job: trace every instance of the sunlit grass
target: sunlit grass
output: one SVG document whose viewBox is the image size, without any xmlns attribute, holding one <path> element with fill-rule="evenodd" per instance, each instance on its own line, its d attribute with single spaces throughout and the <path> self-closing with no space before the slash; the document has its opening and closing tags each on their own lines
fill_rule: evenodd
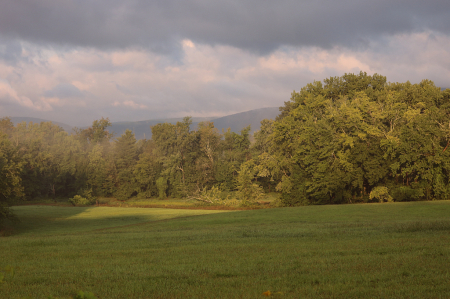
<svg viewBox="0 0 450 299">
<path fill-rule="evenodd" d="M 161 200 L 162 199 L 154 198 L 134 197 L 125 201 L 119 201 L 114 198 L 99 198 L 99 204 L 105 204 L 110 206 L 127 207 L 144 207 L 148 206 L 157 207 L 194 207 L 198 204 L 196 202 L 188 200 L 184 198 L 169 198 Z"/>
<path fill-rule="evenodd" d="M 213 211 L 174 210 L 172 215 L 156 212 L 142 213 L 133 208 L 119 209 L 110 212 L 104 208 L 89 208 L 76 213 L 57 207 L 42 207 L 40 211 L 26 207 L 14 208 L 24 222 L 15 236 L 0 239 L 0 265 L 11 265 L 17 269 L 15 277 L 0 286 L 0 295 L 5 294 L 12 298 L 45 298 L 50 295 L 68 298 L 79 290 L 90 291 L 100 298 L 265 298 L 264 294 L 279 298 L 446 298 L 450 292 L 450 202 L 432 202 L 323 206 L 237 211 L 181 218 L 170 218 L 178 213 L 193 212 L 208 213 Z M 83 229 L 78 231 L 72 226 L 83 223 Z M 40 228 L 31 224 L 41 221 Z"/>
</svg>

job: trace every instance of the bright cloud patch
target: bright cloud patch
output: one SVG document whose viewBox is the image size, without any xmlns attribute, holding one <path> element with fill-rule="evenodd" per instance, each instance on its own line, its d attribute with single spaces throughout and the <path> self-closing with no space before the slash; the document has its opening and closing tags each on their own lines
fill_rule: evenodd
<svg viewBox="0 0 450 299">
<path fill-rule="evenodd" d="M 8 110 L 8 106 L 12 105 L 15 106 L 30 108 L 34 110 L 41 111 L 45 111 L 52 110 L 51 106 L 44 102 L 39 102 L 35 103 L 29 98 L 25 96 L 20 96 L 12 87 L 9 83 L 3 80 L 0 80 L 0 105 L 2 104 L 6 106 L 1 110 Z"/>
</svg>

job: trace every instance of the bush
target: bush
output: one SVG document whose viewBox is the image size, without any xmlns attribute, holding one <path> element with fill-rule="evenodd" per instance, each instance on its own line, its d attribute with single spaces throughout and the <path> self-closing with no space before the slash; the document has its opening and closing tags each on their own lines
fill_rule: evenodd
<svg viewBox="0 0 450 299">
<path fill-rule="evenodd" d="M 388 188 L 383 186 L 378 186 L 380 187 L 375 187 L 370 193 L 369 198 L 372 199 L 370 200 L 375 199 L 382 203 L 383 202 L 392 202 L 394 201 L 392 197 L 390 196 Z"/>
<path fill-rule="evenodd" d="M 415 186 L 419 188 L 412 188 L 408 186 L 401 186 L 393 189 L 392 192 L 393 196 L 395 197 L 396 201 L 413 201 L 422 199 L 425 196 L 423 188 L 420 188 L 420 186 Z"/>
<path fill-rule="evenodd" d="M 238 171 L 238 176 L 236 180 L 237 186 L 237 192 L 238 198 L 242 200 L 242 205 L 245 206 L 251 205 L 255 203 L 264 196 L 264 192 L 262 187 L 255 182 L 255 164 L 253 160 L 248 161 L 241 164 L 240 171 Z"/>
<path fill-rule="evenodd" d="M 203 190 L 199 191 L 192 195 L 187 198 L 192 199 L 202 202 L 214 205 L 228 206 L 232 207 L 236 207 L 242 204 L 242 201 L 237 199 L 233 196 L 229 196 L 228 192 L 221 191 L 219 187 L 214 186 L 210 189 L 204 188 Z"/>
<path fill-rule="evenodd" d="M 79 195 L 75 195 L 74 197 L 69 199 L 69 201 L 72 205 L 77 206 L 84 206 L 91 205 L 95 203 L 95 200 L 90 199 L 83 197 Z"/>
<path fill-rule="evenodd" d="M 76 195 L 68 201 L 75 206 L 84 206 L 91 205 L 97 202 L 97 198 L 91 194 L 93 193 L 92 189 L 82 189 L 77 193 L 80 195 Z"/>
</svg>

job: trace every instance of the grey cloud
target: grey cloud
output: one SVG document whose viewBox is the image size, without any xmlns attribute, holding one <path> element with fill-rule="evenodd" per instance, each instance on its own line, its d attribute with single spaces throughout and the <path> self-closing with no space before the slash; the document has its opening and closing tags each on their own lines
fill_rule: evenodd
<svg viewBox="0 0 450 299">
<path fill-rule="evenodd" d="M 27 57 L 22 57 L 22 46 L 20 42 L 12 40 L 2 39 L 0 37 L 0 60 L 4 61 L 6 64 L 11 65 L 15 65 L 20 61 L 28 61 Z"/>
<path fill-rule="evenodd" d="M 48 90 L 44 92 L 44 96 L 50 98 L 57 98 L 61 99 L 74 98 L 80 98 L 84 97 L 84 95 L 78 88 L 71 84 L 67 83 L 61 83 L 63 84 L 58 84 L 57 86 L 50 90 Z"/>
<path fill-rule="evenodd" d="M 450 34 L 450 2 L 446 0 L 423 1 L 417 0 L 366 0 L 362 1 L 294 0 L 199 0 L 195 1 L 175 0 L 136 0 L 124 1 L 116 0 L 70 1 L 26 0 L 21 1 L 8 0 L 0 2 L 0 35 L 28 40 L 39 43 L 50 43 L 62 45 L 110 48 L 144 47 L 156 52 L 179 55 L 179 40 L 185 38 L 210 45 L 225 44 L 261 53 L 267 53 L 282 45 L 301 46 L 315 46 L 327 48 L 337 45 L 352 47 L 365 47 L 374 38 L 385 35 L 433 30 L 447 35 Z"/>
<path fill-rule="evenodd" d="M 124 86 L 118 85 L 120 84 L 115 83 L 116 89 L 125 95 L 131 95 L 135 94 L 131 90 Z"/>
<path fill-rule="evenodd" d="M 247 96 L 250 94 L 254 94 L 254 86 L 251 85 L 246 82 L 239 81 L 239 82 L 234 81 L 230 82 L 221 80 L 223 81 L 221 81 L 215 82 L 211 84 L 213 89 L 217 90 L 218 92 L 222 94 L 226 94 L 231 97 L 235 97 L 237 98 Z"/>
</svg>

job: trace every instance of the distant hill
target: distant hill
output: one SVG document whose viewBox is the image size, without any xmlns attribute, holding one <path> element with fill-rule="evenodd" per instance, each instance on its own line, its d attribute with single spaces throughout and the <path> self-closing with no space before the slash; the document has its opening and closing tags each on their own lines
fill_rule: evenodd
<svg viewBox="0 0 450 299">
<path fill-rule="evenodd" d="M 135 135 L 136 139 L 150 139 L 152 134 L 150 127 L 156 125 L 160 123 L 170 123 L 175 124 L 183 120 L 183 118 L 173 118 L 169 119 L 163 119 L 149 120 L 133 122 L 113 122 L 108 129 L 110 132 L 114 132 L 114 136 L 117 137 L 121 136 L 127 129 L 131 130 Z M 202 118 L 198 117 L 199 118 L 192 118 L 193 123 L 193 127 L 200 122 L 210 120 L 214 118 L 210 118 L 206 117 Z"/>
<path fill-rule="evenodd" d="M 39 124 L 39 123 L 44 122 L 51 122 L 48 120 L 30 117 L 10 117 L 11 121 L 16 125 L 25 121 L 27 123 L 31 122 Z M 71 133 L 73 132 L 73 127 L 67 124 L 53 121 L 51 121 L 52 123 L 57 125 L 63 128 L 66 132 Z"/>
<path fill-rule="evenodd" d="M 239 133 L 244 128 L 250 125 L 251 129 L 250 133 L 251 135 L 260 128 L 260 122 L 264 119 L 274 119 L 279 113 L 279 107 L 271 107 L 247 111 L 218 118 L 210 117 L 198 117 L 192 118 L 191 130 L 196 130 L 199 123 L 203 121 L 209 121 L 213 122 L 215 127 L 221 132 L 229 128 L 233 132 Z M 114 137 L 119 137 L 128 129 L 133 131 L 137 139 L 150 139 L 152 135 L 151 126 L 166 122 L 174 124 L 184 119 L 182 118 L 172 118 L 168 119 L 160 119 L 131 122 L 113 122 L 110 127 L 106 128 L 111 132 L 114 132 Z M 50 120 L 28 117 L 11 117 L 10 119 L 15 125 L 24 121 L 28 123 L 30 121 L 34 123 L 47 122 Z M 64 123 L 56 122 L 51 122 L 60 126 L 69 133 L 73 133 L 73 127 Z M 83 129 L 88 128 L 88 126 L 82 127 L 80 128 Z"/>
<path fill-rule="evenodd" d="M 260 129 L 260 122 L 264 119 L 275 119 L 280 113 L 278 107 L 271 107 L 269 108 L 263 108 L 239 113 L 219 118 L 213 119 L 214 126 L 220 130 L 218 131 L 227 130 L 229 127 L 232 132 L 239 133 L 241 130 L 249 125 L 251 126 L 250 134 L 252 134 Z"/>
<path fill-rule="evenodd" d="M 251 135 L 260 128 L 260 122 L 264 119 L 274 119 L 279 113 L 279 107 L 271 107 L 269 108 L 263 108 L 244 112 L 217 118 L 192 118 L 191 130 L 196 130 L 199 122 L 205 121 L 209 121 L 213 122 L 215 127 L 221 132 L 229 128 L 233 132 L 239 133 L 244 128 L 250 125 L 251 129 L 250 133 Z M 136 139 L 150 139 L 152 135 L 151 128 L 149 127 L 166 122 L 174 124 L 177 122 L 182 121 L 183 118 L 174 118 L 172 119 L 163 119 L 132 122 L 115 122 L 108 128 L 110 132 L 114 132 L 115 137 L 122 135 L 126 129 L 132 130 L 134 132 Z"/>
</svg>

